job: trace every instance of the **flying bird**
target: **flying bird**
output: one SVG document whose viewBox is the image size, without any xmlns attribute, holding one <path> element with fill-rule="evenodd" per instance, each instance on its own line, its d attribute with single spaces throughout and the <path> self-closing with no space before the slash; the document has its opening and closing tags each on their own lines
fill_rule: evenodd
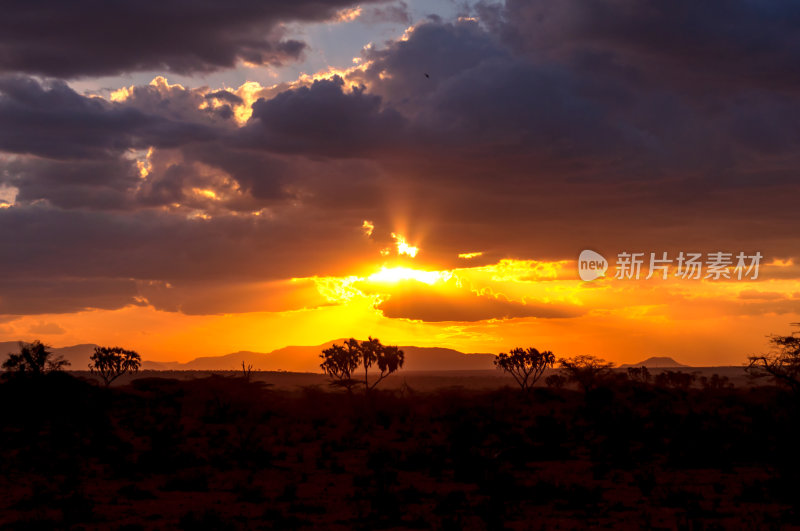
<svg viewBox="0 0 800 531">
<path fill-rule="evenodd" d="M 430 78 L 430 75 L 428 73 L 424 73 L 424 74 L 426 78 Z"/>
</svg>

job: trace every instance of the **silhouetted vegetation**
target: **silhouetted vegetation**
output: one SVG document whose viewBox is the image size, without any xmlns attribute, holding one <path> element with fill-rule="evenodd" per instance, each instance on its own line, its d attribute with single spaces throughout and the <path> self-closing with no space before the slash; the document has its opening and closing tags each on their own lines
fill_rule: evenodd
<svg viewBox="0 0 800 531">
<path fill-rule="evenodd" d="M 108 386 L 115 380 L 129 372 L 136 373 L 141 365 L 141 357 L 137 352 L 119 347 L 96 347 L 90 359 L 89 367 L 91 372 L 99 374 L 106 386 Z"/>
<path fill-rule="evenodd" d="M 6 529 L 102 528 L 131 529 L 341 529 L 418 528 L 449 529 L 656 528 L 669 529 L 776 528 L 800 525 L 797 500 L 800 462 L 795 446 L 800 434 L 800 409 L 790 386 L 734 386 L 723 376 L 657 369 L 614 370 L 602 359 L 582 357 L 569 359 L 545 378 L 538 370 L 530 374 L 547 382 L 523 393 L 509 387 L 494 389 L 440 388 L 425 393 L 405 385 L 393 391 L 374 387 L 379 375 L 357 380 L 359 388 L 372 388 L 368 401 L 353 401 L 350 396 L 314 386 L 278 392 L 257 377 L 243 378 L 241 372 L 184 380 L 144 375 L 109 388 L 60 371 L 42 371 L 37 378 L 5 378 L 0 385 L 0 401 L 7 405 L 0 429 L 0 528 Z M 341 374 L 361 374 L 364 343 L 375 353 L 380 342 L 350 343 L 356 353 Z M 325 362 L 348 349 L 347 344 L 325 350 Z M 551 364 L 549 355 L 541 354 L 541 363 Z"/>
<path fill-rule="evenodd" d="M 359 351 L 360 345 L 358 341 L 352 338 L 344 342 L 344 345 L 333 344 L 330 348 L 324 350 L 320 356 L 324 360 L 320 366 L 325 373 L 330 377 L 332 385 L 346 388 L 350 392 L 354 386 L 359 383 L 353 378 L 353 374 L 358 367 L 360 360 Z"/>
<path fill-rule="evenodd" d="M 596 387 L 602 380 L 610 375 L 610 370 L 615 365 L 600 358 L 589 355 L 579 355 L 579 356 L 559 360 L 560 366 L 566 371 L 568 381 L 575 383 L 583 390 L 587 392 Z"/>
<path fill-rule="evenodd" d="M 246 381 L 250 381 L 251 376 L 253 368 L 253 364 L 248 364 L 244 361 L 241 362 L 242 372 L 242 376 Z"/>
<path fill-rule="evenodd" d="M 640 367 L 631 367 L 627 369 L 628 378 L 632 381 L 638 382 L 644 384 L 650 383 L 651 379 L 651 375 L 649 371 L 644 365 Z"/>
<path fill-rule="evenodd" d="M 772 349 L 768 354 L 749 356 L 748 372 L 755 378 L 771 377 L 776 384 L 788 387 L 796 393 L 800 393 L 800 333 L 795 332 L 787 336 L 771 336 L 770 341 Z M 794 326 L 800 326 L 796 322 Z"/>
<path fill-rule="evenodd" d="M 686 390 L 692 386 L 696 379 L 696 375 L 681 371 L 665 370 L 657 375 L 656 374 L 655 381 L 656 385 L 668 388 Z"/>
<path fill-rule="evenodd" d="M 334 344 L 329 348 L 324 350 L 320 356 L 323 360 L 319 367 L 330 377 L 332 385 L 344 387 L 349 391 L 356 385 L 363 384 L 366 392 L 373 389 L 385 378 L 402 367 L 404 362 L 404 352 L 397 347 L 382 345 L 378 339 L 370 337 L 367 341 L 359 341 L 353 338 L 345 341 L 343 345 Z M 369 370 L 374 366 L 380 371 L 374 381 L 370 385 L 369 378 Z M 360 366 L 364 372 L 362 381 L 357 380 L 354 376 Z"/>
<path fill-rule="evenodd" d="M 516 348 L 507 353 L 498 354 L 495 358 L 494 363 L 498 368 L 512 375 L 523 392 L 534 386 L 547 368 L 552 368 L 555 362 L 555 355 L 549 351 L 539 351 L 533 347 L 525 349 L 521 348 Z"/>
<path fill-rule="evenodd" d="M 58 371 L 69 365 L 68 361 L 56 356 L 48 349 L 52 348 L 37 340 L 31 343 L 19 342 L 19 353 L 8 353 L 8 359 L 2 364 L 2 368 L 9 373 L 20 373 L 30 375 L 40 375 L 50 371 Z"/>
</svg>

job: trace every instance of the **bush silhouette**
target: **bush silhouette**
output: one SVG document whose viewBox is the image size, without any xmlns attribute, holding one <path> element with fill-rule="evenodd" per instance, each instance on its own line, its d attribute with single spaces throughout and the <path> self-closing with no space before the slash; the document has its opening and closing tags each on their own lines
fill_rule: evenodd
<svg viewBox="0 0 800 531">
<path fill-rule="evenodd" d="M 553 389 L 559 389 L 563 388 L 567 381 L 565 377 L 559 374 L 553 374 L 546 377 L 544 381 L 547 386 Z"/>
<path fill-rule="evenodd" d="M 680 371 L 665 370 L 655 377 L 655 384 L 660 387 L 684 390 L 690 388 L 696 379 L 697 375 Z"/>
<path fill-rule="evenodd" d="M 632 367 L 628 368 L 627 373 L 628 378 L 632 381 L 644 384 L 650 383 L 651 375 L 649 371 L 644 365 L 640 367 Z"/>
<path fill-rule="evenodd" d="M 120 347 L 95 347 L 95 350 L 90 359 L 89 369 L 93 373 L 98 373 L 101 377 L 107 387 L 115 380 L 128 372 L 137 373 L 141 363 L 141 357 L 137 352 L 130 350 L 126 350 Z"/>
<path fill-rule="evenodd" d="M 699 380 L 703 389 L 709 390 L 732 389 L 734 386 L 727 376 L 721 376 L 715 373 L 711 377 L 701 376 Z"/>
<path fill-rule="evenodd" d="M 569 381 L 576 383 L 585 393 L 595 388 L 603 378 L 609 376 L 611 367 L 612 369 L 614 364 L 603 359 L 589 355 L 580 355 L 575 357 L 560 360 L 560 366 L 567 371 Z"/>
<path fill-rule="evenodd" d="M 70 363 L 60 357 L 53 357 L 49 346 L 42 343 L 38 340 L 31 343 L 19 342 L 20 352 L 15 354 L 13 353 L 9 354 L 9 358 L 2 364 L 2 368 L 11 373 L 21 373 L 35 375 L 47 372 L 61 370 Z"/>
<path fill-rule="evenodd" d="M 503 371 L 511 374 L 520 387 L 523 392 L 532 387 L 548 367 L 553 367 L 555 361 L 555 357 L 553 353 L 549 351 L 539 351 L 533 347 L 526 349 L 520 348 L 516 348 L 507 353 L 503 353 L 499 354 L 495 357 L 494 364 Z"/>
</svg>

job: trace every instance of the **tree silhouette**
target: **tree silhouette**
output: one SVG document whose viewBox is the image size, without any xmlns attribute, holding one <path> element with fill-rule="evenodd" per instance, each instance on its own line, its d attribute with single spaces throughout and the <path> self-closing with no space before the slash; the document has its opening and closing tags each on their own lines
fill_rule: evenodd
<svg viewBox="0 0 800 531">
<path fill-rule="evenodd" d="M 253 365 L 251 364 L 246 364 L 244 360 L 241 362 L 242 372 L 243 378 L 248 382 L 250 381 L 252 369 L 253 369 Z"/>
<path fill-rule="evenodd" d="M 367 341 L 361 342 L 360 349 L 361 362 L 364 367 L 364 384 L 367 391 L 372 389 L 386 377 L 400 368 L 401 368 L 404 362 L 404 352 L 396 346 L 388 346 L 382 345 L 378 339 L 369 337 Z M 368 369 L 376 364 L 380 372 L 377 379 L 370 386 L 368 376 Z"/>
<path fill-rule="evenodd" d="M 699 380 L 704 390 L 712 390 L 733 389 L 734 386 L 727 376 L 722 376 L 715 373 L 710 376 L 712 377 L 700 376 Z"/>
<path fill-rule="evenodd" d="M 657 386 L 675 389 L 686 390 L 690 388 L 696 379 L 696 375 L 691 373 L 680 371 L 665 370 L 654 377 L 654 381 Z"/>
<path fill-rule="evenodd" d="M 11 353 L 6 361 L 2 364 L 2 368 L 8 372 L 32 374 L 41 374 L 51 371 L 59 371 L 71 363 L 61 357 L 52 357 L 51 347 L 42 343 L 37 339 L 31 343 L 18 342 L 20 350 L 18 354 Z"/>
<path fill-rule="evenodd" d="M 370 337 L 367 341 L 360 342 L 353 338 L 345 341 L 343 346 L 335 344 L 324 350 L 320 357 L 324 359 L 320 366 L 331 379 L 333 385 L 345 387 L 350 391 L 359 382 L 353 378 L 353 373 L 361 366 L 364 370 L 364 378 L 363 383 L 365 392 L 372 390 L 385 378 L 402 367 L 404 360 L 404 352 L 396 346 L 390 346 L 382 345 L 378 339 Z M 369 369 L 376 365 L 380 372 L 376 380 L 369 384 Z"/>
<path fill-rule="evenodd" d="M 553 367 L 555 361 L 555 357 L 553 353 L 549 351 L 539 351 L 533 347 L 526 349 L 520 348 L 516 348 L 507 353 L 502 353 L 495 356 L 494 365 L 513 376 L 523 392 L 532 387 L 541 376 L 547 367 Z"/>
<path fill-rule="evenodd" d="M 107 387 L 115 380 L 127 372 L 137 373 L 141 363 L 141 358 L 139 354 L 131 350 L 126 350 L 120 347 L 95 347 L 95 351 L 90 358 L 91 362 L 89 366 L 91 372 L 99 374 Z"/>
<path fill-rule="evenodd" d="M 352 378 L 352 374 L 357 368 L 359 364 L 358 349 L 358 342 L 354 338 L 345 342 L 344 346 L 336 344 L 334 344 L 329 348 L 323 350 L 320 356 L 324 361 L 319 365 L 329 377 L 332 385 L 346 388 L 349 393 L 358 382 Z"/>
<path fill-rule="evenodd" d="M 587 392 L 595 387 L 601 378 L 608 375 L 610 369 L 614 367 L 614 363 L 608 362 L 606 360 L 590 355 L 580 355 L 572 358 L 562 359 L 559 363 L 561 367 L 567 371 L 569 381 L 576 383 L 584 392 Z"/>
<path fill-rule="evenodd" d="M 749 356 L 749 363 L 746 369 L 753 378 L 772 377 L 777 384 L 788 386 L 794 393 L 800 393 L 800 332 L 794 332 L 787 336 L 770 336 L 770 342 L 773 348 L 768 354 Z M 793 323 L 793 326 L 800 326 L 800 323 Z"/>
</svg>

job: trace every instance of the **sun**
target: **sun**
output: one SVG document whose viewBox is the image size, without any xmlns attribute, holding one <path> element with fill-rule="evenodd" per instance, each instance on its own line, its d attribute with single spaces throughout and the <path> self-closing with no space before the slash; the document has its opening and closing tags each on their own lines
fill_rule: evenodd
<svg viewBox="0 0 800 531">
<path fill-rule="evenodd" d="M 428 285 L 432 285 L 440 281 L 447 281 L 452 277 L 452 273 L 448 271 L 429 271 L 419 270 L 401 266 L 388 268 L 383 266 L 381 270 L 368 276 L 366 280 L 374 282 L 394 283 L 407 280 L 415 280 Z"/>
</svg>

